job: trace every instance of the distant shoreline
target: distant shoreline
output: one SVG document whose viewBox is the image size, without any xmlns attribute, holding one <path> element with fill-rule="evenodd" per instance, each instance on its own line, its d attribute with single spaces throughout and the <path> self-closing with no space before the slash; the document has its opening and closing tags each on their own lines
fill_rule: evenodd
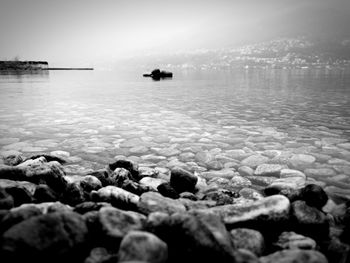
<svg viewBox="0 0 350 263">
<path fill-rule="evenodd" d="M 94 70 L 94 68 L 47 68 L 47 70 Z"/>
<path fill-rule="evenodd" d="M 47 61 L 0 61 L 0 71 L 36 71 L 57 70 L 94 70 L 93 68 L 89 67 L 49 67 L 49 65 Z"/>
</svg>

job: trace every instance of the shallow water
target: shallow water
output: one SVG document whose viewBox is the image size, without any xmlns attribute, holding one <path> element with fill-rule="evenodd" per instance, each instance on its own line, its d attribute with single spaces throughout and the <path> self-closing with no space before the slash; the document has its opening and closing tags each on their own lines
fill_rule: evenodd
<svg viewBox="0 0 350 263">
<path fill-rule="evenodd" d="M 305 172 L 309 176 L 326 183 L 334 191 L 350 195 L 350 70 L 255 70 L 209 71 L 175 71 L 173 80 L 155 81 L 142 77 L 142 72 L 52 71 L 46 74 L 16 75 L 0 75 L 0 152 L 4 155 L 11 151 L 18 151 L 27 156 L 43 152 L 47 153 L 56 150 L 67 151 L 73 164 L 68 166 L 72 174 L 102 167 L 117 155 L 128 156 L 145 166 L 170 167 L 177 164 L 193 171 L 218 170 L 229 167 L 238 168 L 243 158 L 256 153 L 269 157 L 269 163 L 282 163 Z M 315 161 L 300 165 L 287 161 L 295 154 L 305 154 L 315 157 Z M 208 153 L 205 158 L 201 158 L 200 152 Z"/>
</svg>

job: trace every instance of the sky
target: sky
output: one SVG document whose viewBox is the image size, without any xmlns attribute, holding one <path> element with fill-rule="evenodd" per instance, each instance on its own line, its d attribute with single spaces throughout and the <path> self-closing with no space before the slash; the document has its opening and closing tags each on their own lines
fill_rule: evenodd
<svg viewBox="0 0 350 263">
<path fill-rule="evenodd" d="M 98 62 L 110 62 L 128 57 L 157 52 L 164 53 L 206 48 L 211 49 L 231 47 L 268 40 L 279 37 L 289 37 L 305 35 L 317 38 L 350 38 L 350 0 L 158 0 L 0 0 L 0 59 L 12 59 L 16 57 L 22 60 L 46 60 L 53 66 L 91 66 Z"/>
</svg>

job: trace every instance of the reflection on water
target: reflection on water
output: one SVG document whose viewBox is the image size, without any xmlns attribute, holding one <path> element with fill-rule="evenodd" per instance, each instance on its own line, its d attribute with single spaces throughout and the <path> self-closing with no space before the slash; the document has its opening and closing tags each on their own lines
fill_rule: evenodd
<svg viewBox="0 0 350 263">
<path fill-rule="evenodd" d="M 333 186 L 332 190 L 348 194 L 350 183 L 350 109 L 349 105 L 350 89 L 350 71 L 310 70 L 234 70 L 230 71 L 192 71 L 174 72 L 173 80 L 156 82 L 143 78 L 140 72 L 123 75 L 117 72 L 82 71 L 78 72 L 51 72 L 47 74 L 0 75 L 0 92 L 1 96 L 0 113 L 0 142 L 1 152 L 13 150 L 28 154 L 61 150 L 69 152 L 74 164 L 70 165 L 73 173 L 79 173 L 78 169 L 101 167 L 117 155 L 127 156 L 144 165 L 164 167 L 179 165 L 194 171 L 202 171 L 229 167 L 238 168 L 247 156 L 258 154 L 268 157 L 270 163 L 282 163 L 305 172 L 309 176 Z M 316 160 L 299 166 L 289 160 L 299 154 L 311 156 Z M 200 152 L 208 153 L 208 161 L 200 160 L 195 156 Z"/>
<path fill-rule="evenodd" d="M 49 76 L 49 71 L 47 70 L 31 70 L 33 71 L 23 70 L 24 71 L 18 70 L 8 71 L 4 70 L 0 70 L 0 83 L 3 82 L 13 82 L 34 81 L 43 81 L 48 80 Z"/>
</svg>

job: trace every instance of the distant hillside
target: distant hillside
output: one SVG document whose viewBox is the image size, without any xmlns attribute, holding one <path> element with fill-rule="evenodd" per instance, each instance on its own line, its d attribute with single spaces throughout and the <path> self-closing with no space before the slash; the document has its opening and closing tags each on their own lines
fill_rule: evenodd
<svg viewBox="0 0 350 263">
<path fill-rule="evenodd" d="M 13 71 L 30 70 L 41 70 L 48 69 L 48 62 L 44 61 L 0 61 L 0 70 L 5 71 L 10 71 L 15 70 Z"/>
<path fill-rule="evenodd" d="M 295 68 L 314 67 L 314 68 L 333 67 L 346 67 L 350 66 L 350 40 L 332 41 L 320 41 L 310 40 L 304 37 L 297 38 L 282 38 L 276 39 L 266 42 L 248 45 L 238 48 L 228 48 L 216 50 L 203 49 L 190 52 L 180 52 L 175 54 L 165 55 L 151 55 L 143 57 L 142 60 L 144 67 L 151 67 L 155 65 L 162 67 L 199 68 L 203 69 L 208 68 L 224 68 L 247 67 Z"/>
</svg>

